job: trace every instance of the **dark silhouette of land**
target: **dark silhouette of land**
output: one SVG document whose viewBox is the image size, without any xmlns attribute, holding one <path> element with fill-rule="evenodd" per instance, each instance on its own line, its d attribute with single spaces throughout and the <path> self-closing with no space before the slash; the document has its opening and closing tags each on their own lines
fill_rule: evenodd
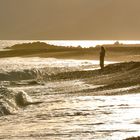
<svg viewBox="0 0 140 140">
<path fill-rule="evenodd" d="M 13 45 L 15 46 L 5 48 L 5 51 L 0 51 L 0 56 L 1 58 L 6 57 L 46 57 L 44 58 L 51 57 L 65 59 L 80 59 L 95 60 L 99 60 L 100 47 L 97 46 L 97 47 L 84 48 L 80 47 L 67 47 L 50 45 L 45 43 L 39 42 L 36 42 L 32 43 L 28 43 Z M 114 47 L 114 43 L 113 45 L 104 45 L 104 46 L 106 50 L 106 61 L 140 61 L 140 45 L 128 45 L 130 47 L 127 47 L 127 45 L 121 45 L 116 47 Z"/>
<path fill-rule="evenodd" d="M 126 140 L 140 140 L 140 137 L 133 137 L 125 139 Z"/>
</svg>

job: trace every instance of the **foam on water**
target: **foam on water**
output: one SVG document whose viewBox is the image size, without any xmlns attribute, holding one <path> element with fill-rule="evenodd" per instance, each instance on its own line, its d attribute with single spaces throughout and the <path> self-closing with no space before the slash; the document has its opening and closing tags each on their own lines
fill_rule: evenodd
<svg viewBox="0 0 140 140">
<path fill-rule="evenodd" d="M 5 115 L 9 115 L 16 114 L 18 111 L 20 107 L 24 107 L 24 106 L 32 104 L 37 104 L 42 102 L 37 101 L 33 101 L 29 95 L 25 92 L 24 91 L 20 91 L 16 92 L 17 91 L 6 89 L 8 88 L 0 87 L 0 117 Z"/>
<path fill-rule="evenodd" d="M 86 66 L 91 65 L 89 66 L 99 65 L 99 61 L 97 60 L 81 60 L 67 59 L 63 59 L 47 58 L 33 57 L 25 58 L 15 57 L 13 58 L 1 58 L 0 61 L 0 65 L 2 65 L 3 69 L 7 70 L 14 69 L 12 70 L 23 69 L 40 68 L 47 67 L 45 66 L 50 67 L 75 67 Z M 116 62 L 106 61 L 105 60 L 105 64 L 109 64 L 114 63 Z"/>
<path fill-rule="evenodd" d="M 82 60 L 68 60 L 49 58 L 50 59 L 40 58 L 5 58 L 0 60 L 0 66 L 1 64 L 0 73 L 0 80 L 2 80 L 2 75 L 7 77 L 7 81 L 9 77 L 11 77 L 11 81 L 15 80 L 18 84 L 16 84 L 12 87 L 8 88 L 0 88 L 0 117 L 0 139 L 27 139 L 31 140 L 46 139 L 59 139 L 57 140 L 79 139 L 83 140 L 87 139 L 114 140 L 123 139 L 127 137 L 136 136 L 140 135 L 140 112 L 139 114 L 140 107 L 139 102 L 140 98 L 139 94 L 135 95 L 111 96 L 93 96 L 92 93 L 88 96 L 85 95 L 81 96 L 77 94 L 78 90 L 80 92 L 85 89 L 89 88 L 93 89 L 93 86 L 84 83 L 81 79 L 68 80 L 62 80 L 58 79 L 55 81 L 48 81 L 42 85 L 38 84 L 33 81 L 27 81 L 30 79 L 35 79 L 39 76 L 53 75 L 53 78 L 55 74 L 65 72 L 67 78 L 70 73 L 68 72 L 74 71 L 78 71 L 86 69 L 94 68 L 98 68 L 98 64 L 94 61 Z M 23 106 L 16 104 L 18 100 L 22 101 Z M 42 104 L 36 104 L 38 100 L 44 101 Z M 26 107 L 26 105 L 35 103 L 36 106 L 31 105 Z M 19 82 L 27 82 L 27 85 L 23 85 L 25 84 Z M 117 69 L 118 72 L 121 69 Z M 120 64 L 118 67 L 120 68 Z M 111 69 L 111 65 L 109 69 Z M 26 80 L 24 81 L 24 77 Z"/>
<path fill-rule="evenodd" d="M 37 79 L 40 77 L 47 77 L 47 75 L 55 74 L 65 72 L 75 71 L 88 70 L 95 69 L 99 67 L 98 65 L 99 61 L 91 60 L 71 60 L 73 59 L 68 60 L 64 59 L 46 58 L 41 58 L 37 57 L 27 58 L 13 57 L 15 58 L 1 58 L 0 61 L 0 67 L 1 65 L 0 72 L 0 82 L 1 80 L 5 80 L 7 81 L 9 77 L 9 80 L 24 80 L 33 79 Z M 105 62 L 105 64 L 108 64 L 113 63 L 115 62 Z"/>
<path fill-rule="evenodd" d="M 32 139 L 49 139 L 68 140 L 69 138 L 74 139 L 84 139 L 115 140 L 121 140 L 128 137 L 134 136 L 138 136 L 140 132 L 139 120 L 140 116 L 139 110 L 140 108 L 139 102 L 140 98 L 139 94 L 135 95 L 111 96 L 69 96 L 65 94 L 64 95 L 54 94 L 54 89 L 50 90 L 51 87 L 56 86 L 52 82 L 52 84 L 48 90 L 48 85 L 41 87 L 37 87 L 28 90 L 31 96 L 32 96 L 36 99 L 41 98 L 43 99 L 44 103 L 36 106 L 30 106 L 26 108 L 18 114 L 13 116 L 7 116 L 3 122 L 4 118 L 0 118 L 0 134 L 1 137 L 7 139 L 10 134 L 10 139 L 21 139 L 25 138 Z M 60 82 L 61 86 L 63 84 Z M 47 94 L 49 89 L 49 94 Z M 38 90 L 38 92 L 34 92 Z"/>
</svg>

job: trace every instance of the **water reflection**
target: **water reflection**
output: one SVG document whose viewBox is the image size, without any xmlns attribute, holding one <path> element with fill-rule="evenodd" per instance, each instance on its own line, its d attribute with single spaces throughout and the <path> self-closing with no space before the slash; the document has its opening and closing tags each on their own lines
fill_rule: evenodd
<svg viewBox="0 0 140 140">
<path fill-rule="evenodd" d="M 46 139 L 56 139 L 60 140 L 75 139 L 85 139 L 116 140 L 125 138 L 131 136 L 137 136 L 140 132 L 140 111 L 139 113 L 140 106 L 139 102 L 140 98 L 140 95 L 134 95 L 112 96 L 84 96 L 50 95 L 46 95 L 45 91 L 34 95 L 35 98 L 37 98 L 40 96 L 45 99 L 44 103 L 37 106 L 30 106 L 21 111 L 18 115 L 2 117 L 0 119 L 0 136 L 5 138 L 9 137 L 15 139 L 26 137 L 29 139 L 39 139 L 37 138 Z"/>
</svg>

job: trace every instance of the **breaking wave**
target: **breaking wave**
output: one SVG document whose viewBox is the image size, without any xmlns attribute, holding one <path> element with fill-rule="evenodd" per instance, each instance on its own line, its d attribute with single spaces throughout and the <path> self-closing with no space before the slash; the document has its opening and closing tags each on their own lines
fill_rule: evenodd
<svg viewBox="0 0 140 140">
<path fill-rule="evenodd" d="M 7 86 L 16 84 L 14 85 L 22 84 L 20 85 L 27 84 L 27 85 L 40 84 L 39 81 L 48 81 L 66 79 L 76 79 L 85 78 L 96 77 L 96 83 L 101 85 L 102 81 L 105 81 L 108 85 L 103 89 L 107 89 L 113 86 L 116 88 L 117 87 L 125 86 L 138 85 L 140 81 L 138 77 L 140 76 L 139 69 L 140 71 L 140 62 L 130 62 L 126 63 L 121 63 L 111 64 L 105 67 L 103 72 L 98 69 L 96 70 L 91 70 L 73 69 L 72 67 L 68 68 L 64 67 L 49 67 L 39 68 L 25 69 L 15 70 L 0 72 L 0 85 L 4 85 L 5 86 L 4 82 L 9 82 Z M 25 106 L 31 104 L 33 104 L 42 103 L 38 101 L 32 101 L 32 100 L 26 92 L 22 91 L 15 92 L 17 91 L 6 89 L 8 88 L 1 87 L 0 90 L 0 116 L 4 115 L 13 114 L 17 112 L 20 107 Z M 103 80 L 100 82 L 99 81 L 100 77 Z M 111 83 L 109 82 L 112 81 Z"/>
<path fill-rule="evenodd" d="M 66 68 L 59 68 L 55 67 L 57 68 L 40 68 L 26 69 L 17 71 L 1 72 L 0 75 L 0 81 L 11 81 L 26 80 L 36 79 L 37 80 L 47 79 L 52 75 L 58 75 L 56 74 L 61 73 L 73 71 L 72 69 Z"/>
<path fill-rule="evenodd" d="M 31 59 L 32 58 L 21 58 L 15 57 L 17 58 L 5 58 L 1 59 L 0 64 L 1 65 L 0 72 L 0 81 L 14 81 L 21 80 L 40 79 L 46 79 L 51 75 L 55 75 L 59 73 L 64 73 L 72 71 L 80 71 L 86 69 L 84 70 L 94 69 L 98 67 L 98 61 L 94 62 L 95 61 L 83 60 L 64 60 L 52 58 L 40 58 L 36 57 Z"/>
<path fill-rule="evenodd" d="M 38 68 L 24 69 L 5 71 L 1 71 L 0 74 L 0 81 L 11 81 L 30 80 L 34 80 L 38 81 L 45 80 L 51 80 L 68 79 L 83 78 L 87 78 L 91 76 L 107 75 L 109 74 L 120 73 L 121 75 L 122 71 L 125 75 L 123 76 L 131 75 L 129 76 L 134 76 L 131 78 L 137 78 L 138 74 L 139 76 L 140 62 L 126 62 L 124 63 L 119 63 L 111 64 L 105 67 L 104 69 L 105 70 L 101 72 L 99 69 L 95 70 L 90 69 L 88 70 L 84 70 L 83 68 L 65 67 L 48 67 Z M 32 84 L 31 82 L 30 84 Z"/>
<path fill-rule="evenodd" d="M 24 69 L 5 71 L 0 71 L 0 81 L 11 81 L 28 80 L 34 80 L 32 79 L 39 80 L 51 80 L 56 79 L 54 80 L 60 79 L 83 78 L 93 76 L 98 76 L 102 74 L 107 75 L 105 74 L 109 74 L 120 73 L 125 72 L 125 75 L 129 74 L 130 72 L 136 74 L 134 71 L 138 72 L 137 73 L 138 76 L 139 74 L 140 62 L 126 62 L 124 63 L 119 63 L 111 64 L 105 67 L 104 69 L 105 70 L 101 72 L 99 69 L 95 70 L 98 67 L 91 67 L 94 69 L 90 69 L 86 70 L 82 67 L 83 68 L 65 67 L 50 67 L 38 68 Z"/>
<path fill-rule="evenodd" d="M 22 91 L 16 92 L 12 90 L 6 89 L 8 88 L 1 87 L 0 90 L 0 116 L 9 115 L 11 115 L 17 113 L 18 110 L 22 107 L 32 104 L 37 104 L 42 102 L 39 101 L 33 101 L 32 99 L 26 92 Z"/>
</svg>

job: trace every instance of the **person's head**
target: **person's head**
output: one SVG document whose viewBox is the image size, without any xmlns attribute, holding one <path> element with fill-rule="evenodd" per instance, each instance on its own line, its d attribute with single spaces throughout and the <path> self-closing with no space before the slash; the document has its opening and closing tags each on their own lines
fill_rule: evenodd
<svg viewBox="0 0 140 140">
<path fill-rule="evenodd" d="M 105 50 L 102 44 L 101 49 L 101 50 Z"/>
</svg>

